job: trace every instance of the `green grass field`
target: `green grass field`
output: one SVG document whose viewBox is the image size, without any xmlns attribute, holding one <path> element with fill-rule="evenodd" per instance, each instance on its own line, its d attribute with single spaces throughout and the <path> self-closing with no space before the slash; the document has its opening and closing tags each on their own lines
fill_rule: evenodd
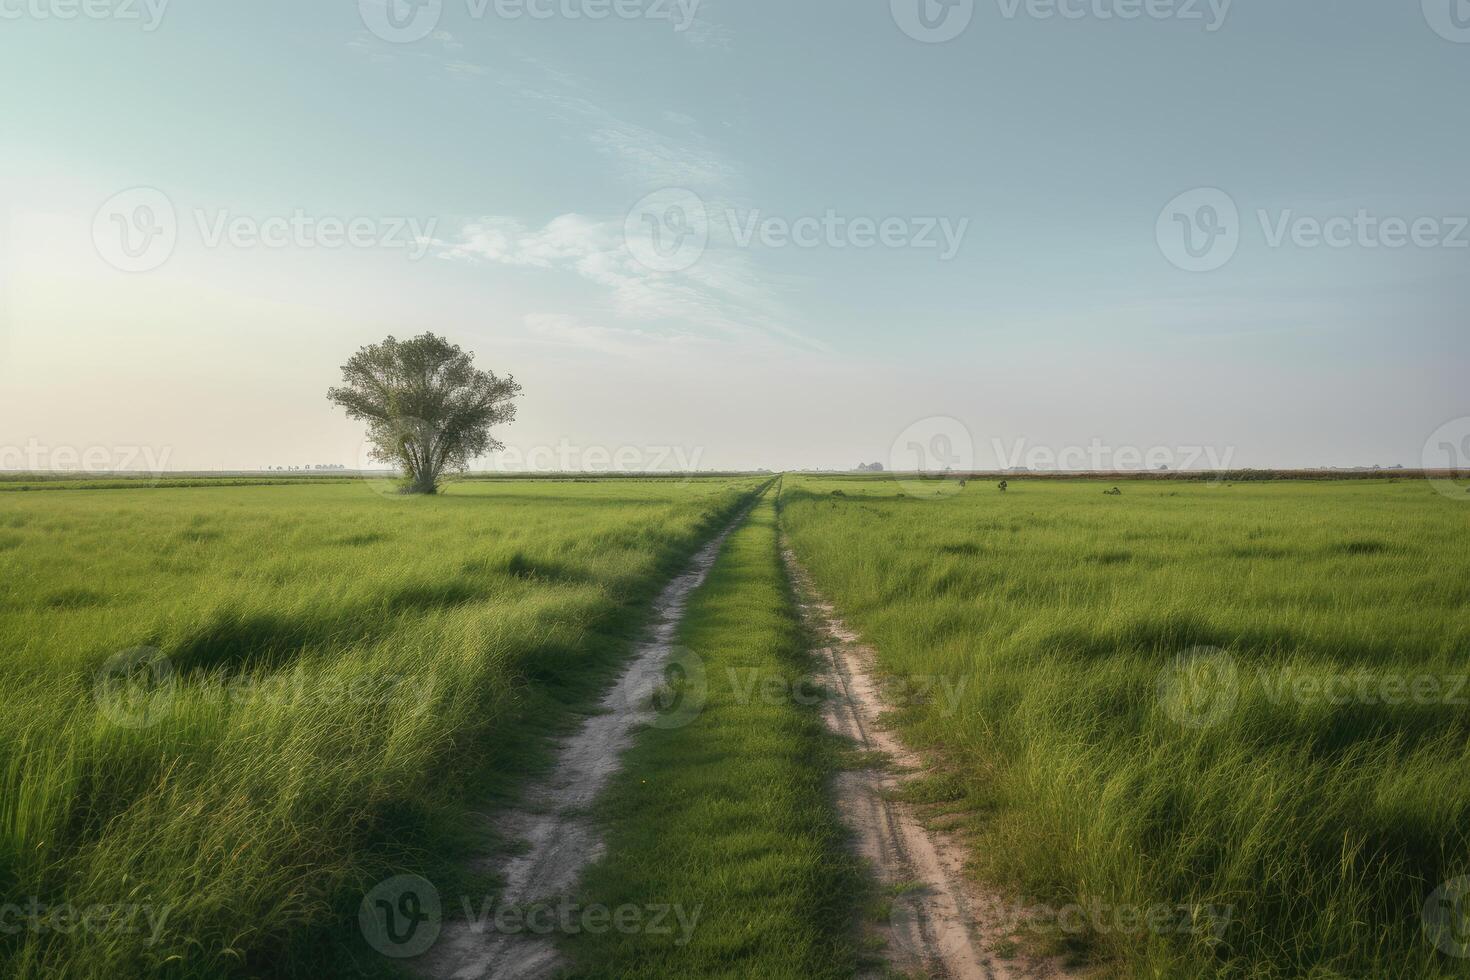
<svg viewBox="0 0 1470 980">
<path fill-rule="evenodd" d="M 0 644 L 7 657 L 0 728 L 0 900 L 12 906 L 0 934 L 0 975 L 30 977 L 358 975 L 390 969 L 350 932 L 366 884 L 392 871 L 452 873 L 467 797 L 508 796 L 569 712 L 600 692 L 657 589 L 761 481 L 463 483 L 437 499 L 391 498 L 363 484 L 72 491 L 0 494 Z M 159 667 L 150 687 L 97 687 L 118 654 L 136 669 Z"/>
<path fill-rule="evenodd" d="M 845 759 L 805 695 L 813 667 L 779 555 L 778 531 L 894 680 L 894 726 L 937 767 L 906 792 L 968 840 L 974 874 L 1024 906 L 1083 909 L 1074 929 L 1043 920 L 1025 941 L 1114 977 L 1470 977 L 1463 922 L 1433 918 L 1470 864 L 1470 507 L 1417 481 L 1123 482 L 1016 480 L 1004 494 L 990 484 L 787 475 L 751 512 L 691 600 L 677 637 L 704 669 L 696 710 L 640 732 L 609 792 L 593 808 L 608 847 L 573 897 L 596 908 L 680 906 L 672 932 L 610 931 L 561 938 L 571 976 L 845 976 L 874 961 L 860 921 L 882 902 L 845 848 L 828 781 Z M 359 902 L 385 876 L 423 874 L 451 894 L 493 895 L 497 883 L 470 869 L 491 842 L 476 815 L 518 801 L 527 779 L 547 773 L 553 739 L 585 718 L 616 675 L 659 590 L 768 480 L 727 477 L 689 480 L 474 480 L 435 498 L 397 498 L 356 480 L 0 492 L 0 642 L 8 655 L 0 720 L 0 976 L 404 976 L 356 932 Z"/>
<path fill-rule="evenodd" d="M 882 668 L 897 678 L 942 678 L 946 696 L 913 699 L 894 717 L 905 737 L 943 760 L 932 790 L 972 833 L 977 874 L 1005 885 L 1019 899 L 1094 907 L 1084 934 L 1061 936 L 1085 956 L 1138 976 L 1470 976 L 1470 961 L 1437 949 L 1423 912 L 1441 885 L 1470 870 L 1470 515 L 1470 508 L 1416 481 L 1223 485 L 1125 482 L 1118 497 L 1096 482 L 1013 481 L 1005 494 L 989 483 L 900 485 L 890 480 L 787 478 L 782 504 L 784 530 L 819 585 L 878 650 Z M 1141 927 L 1136 913 L 1159 908 L 1230 911 L 1224 929 Z"/>
</svg>

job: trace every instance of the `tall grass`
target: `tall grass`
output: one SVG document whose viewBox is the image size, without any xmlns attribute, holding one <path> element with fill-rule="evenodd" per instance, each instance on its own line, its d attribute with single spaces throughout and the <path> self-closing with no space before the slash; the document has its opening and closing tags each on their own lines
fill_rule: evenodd
<svg viewBox="0 0 1470 980">
<path fill-rule="evenodd" d="M 1089 919 L 1086 952 L 1141 976 L 1470 976 L 1470 961 L 1438 947 L 1422 913 L 1437 889 L 1470 869 L 1470 637 L 1470 508 L 1416 481 L 1232 486 L 1126 483 L 1122 497 L 1103 496 L 1100 484 L 1013 481 L 1007 494 L 974 483 L 954 496 L 902 494 L 896 484 L 813 478 L 787 482 L 782 518 L 797 553 L 894 674 L 944 678 L 946 695 L 909 704 L 895 716 L 907 738 L 938 753 L 951 770 L 974 841 L 976 870 L 1027 898 L 1108 910 Z M 1115 912 L 1166 908 L 1230 910 L 1224 930 L 1143 928 Z"/>
<path fill-rule="evenodd" d="M 509 791 L 568 710 L 598 690 L 661 583 L 754 488 L 754 482 L 699 481 L 683 484 L 476 484 L 435 499 L 384 499 L 361 485 L 12 494 L 0 501 L 0 641 L 7 657 L 0 728 L 0 900 L 19 929 L 0 931 L 0 975 L 71 977 L 374 974 L 390 969 L 346 930 L 368 883 L 397 871 L 443 870 L 469 799 Z M 154 649 L 141 662 L 168 664 L 172 677 L 149 696 L 97 697 L 98 670 L 134 648 Z M 53 914 L 59 908 L 93 913 L 82 926 Z"/>
</svg>

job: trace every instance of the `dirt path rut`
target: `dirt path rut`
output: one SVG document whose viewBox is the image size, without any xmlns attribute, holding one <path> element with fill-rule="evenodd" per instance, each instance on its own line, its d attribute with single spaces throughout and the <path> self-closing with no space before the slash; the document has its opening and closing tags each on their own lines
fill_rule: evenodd
<svg viewBox="0 0 1470 980">
<path fill-rule="evenodd" d="M 965 850 L 951 835 L 926 829 L 912 806 L 894 801 L 891 796 L 926 765 L 877 723 L 885 708 L 873 668 L 873 654 L 818 593 L 790 550 L 782 551 L 799 598 L 803 620 L 822 645 L 818 651 L 823 683 L 832 693 L 822 708 L 828 727 L 864 751 L 881 753 L 893 762 L 890 768 L 843 771 L 837 779 L 836 791 L 842 817 L 853 833 L 857 848 L 883 884 L 904 889 L 893 900 L 895 910 L 884 932 L 889 967 L 906 975 L 989 980 L 1047 980 L 1068 975 L 1058 962 L 1017 956 L 1003 959 L 991 952 L 995 945 L 1009 943 L 1013 921 L 1001 896 L 984 893 L 964 875 Z"/>
<path fill-rule="evenodd" d="M 564 897 L 573 891 L 582 870 L 601 855 L 603 844 L 585 811 L 615 775 L 635 728 L 653 718 L 649 700 L 663 680 L 663 670 L 690 595 L 704 581 L 726 538 L 749 514 L 748 506 L 693 558 L 688 569 L 666 586 L 654 603 L 654 621 L 648 635 L 636 648 L 630 665 L 582 728 L 560 746 L 553 771 L 528 789 L 521 807 L 504 815 L 496 824 L 507 839 L 526 842 L 525 853 L 487 863 L 506 882 L 496 907 L 512 907 Z M 418 965 L 420 975 L 438 980 L 532 980 L 553 975 L 562 964 L 550 938 L 526 932 L 497 932 L 492 915 L 479 922 L 458 919 L 445 922 L 438 941 Z"/>
</svg>

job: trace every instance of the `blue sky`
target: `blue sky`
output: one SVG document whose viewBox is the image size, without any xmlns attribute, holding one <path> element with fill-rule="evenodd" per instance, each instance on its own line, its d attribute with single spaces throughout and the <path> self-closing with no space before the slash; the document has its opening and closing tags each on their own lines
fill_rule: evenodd
<svg viewBox="0 0 1470 980">
<path fill-rule="evenodd" d="M 600 0 L 527 0 L 544 18 L 514 0 L 262 2 L 236 5 L 93 0 L 95 16 L 64 17 L 75 0 L 0 0 L 0 81 L 8 95 L 0 155 L 4 324 L 0 337 L 0 445 L 47 450 L 149 446 L 183 469 L 355 461 L 361 434 L 324 401 L 339 364 L 360 344 L 432 328 L 525 384 L 520 420 L 502 434 L 514 460 L 553 454 L 577 467 L 596 446 L 731 468 L 899 463 L 914 431 L 925 445 L 960 424 L 966 463 L 989 467 L 1018 448 L 1170 448 L 1208 447 L 1237 466 L 1419 464 L 1426 439 L 1469 413 L 1470 179 L 1470 2 L 1158 0 L 841 0 L 619 0 L 626 15 L 592 19 Z M 116 249 L 142 207 L 171 223 L 165 251 L 131 258 Z M 639 236 L 663 225 L 662 245 L 693 229 L 695 248 L 661 265 Z M 921 2 L 931 23 L 964 30 L 938 44 L 913 29 Z M 359 223 L 357 243 L 328 248 L 334 224 Z M 1222 201 L 1227 234 L 1210 237 Z"/>
</svg>

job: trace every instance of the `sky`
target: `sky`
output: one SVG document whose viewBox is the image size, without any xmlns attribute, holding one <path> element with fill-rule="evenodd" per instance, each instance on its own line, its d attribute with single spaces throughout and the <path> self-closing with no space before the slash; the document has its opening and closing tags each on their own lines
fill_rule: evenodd
<svg viewBox="0 0 1470 980">
<path fill-rule="evenodd" d="M 476 467 L 510 469 L 942 468 L 1446 465 L 1438 446 L 1470 452 L 1470 0 L 312 0 L 223 4 L 159 0 L 0 0 L 0 468 L 231 469 L 362 463 L 363 432 L 324 397 L 353 350 L 386 337 L 436 331 L 524 385 L 517 421 L 495 432 L 507 449 Z"/>
</svg>

